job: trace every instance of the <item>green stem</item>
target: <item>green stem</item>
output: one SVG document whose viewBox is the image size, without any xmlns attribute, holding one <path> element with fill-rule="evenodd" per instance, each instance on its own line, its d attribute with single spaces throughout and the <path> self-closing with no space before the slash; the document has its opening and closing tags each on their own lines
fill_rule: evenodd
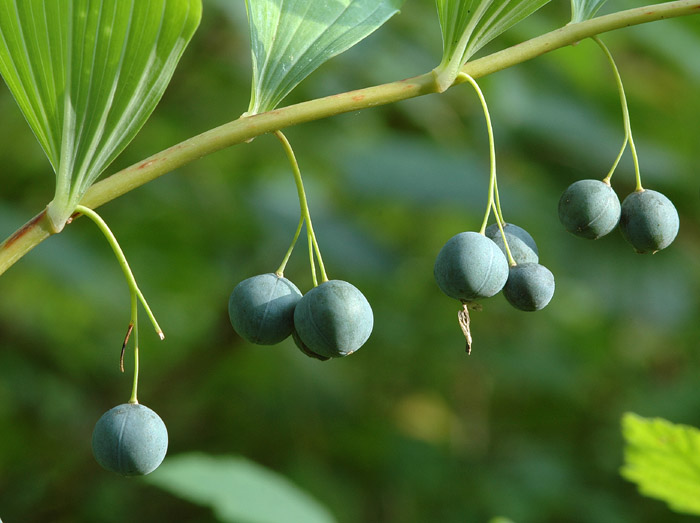
<svg viewBox="0 0 700 523">
<path fill-rule="evenodd" d="M 494 212 L 498 221 L 504 226 L 506 225 L 505 218 L 504 220 L 502 210 L 501 208 L 499 190 L 497 180 L 494 187 L 495 197 L 495 204 L 496 204 Z"/>
<path fill-rule="evenodd" d="M 609 184 L 612 175 L 619 162 L 621 157 L 628 142 L 630 147 L 634 164 L 636 179 L 636 190 L 641 192 L 642 188 L 641 179 L 638 157 L 632 134 L 628 107 L 625 93 L 620 73 L 612 55 L 606 45 L 596 36 L 591 37 L 597 45 L 602 49 L 613 71 L 619 94 L 623 117 L 625 137 L 622 148 L 613 165 L 611 170 L 603 181 Z"/>
<path fill-rule="evenodd" d="M 489 152 L 490 166 L 487 207 L 480 231 L 481 234 L 485 234 L 485 230 L 487 226 L 489 217 L 492 209 L 495 209 L 496 160 L 495 151 L 495 144 L 489 110 L 484 96 L 478 84 L 472 77 L 465 73 L 459 73 L 460 80 L 468 82 L 474 89 L 480 101 L 486 122 L 489 144 Z"/>
<path fill-rule="evenodd" d="M 233 145 L 249 141 L 254 137 L 291 126 L 336 115 L 400 101 L 437 92 L 436 74 L 432 71 L 417 77 L 326 97 L 235 120 L 184 141 L 120 171 L 93 185 L 81 200 L 81 204 L 91 208 L 96 208 L 154 179 L 204 156 Z M 483 77 L 601 33 L 669 18 L 700 14 L 700 0 L 679 0 L 671 2 L 640 7 L 594 18 L 583 22 L 571 24 L 503 50 L 465 64 L 461 70 L 474 78 Z M 44 210 L 0 244 L 0 275 L 25 254 L 56 231 Z M 461 83 L 458 77 L 454 84 Z"/>
<path fill-rule="evenodd" d="M 314 231 L 299 166 L 292 148 L 286 137 L 281 131 L 278 130 L 273 133 L 281 142 L 292 167 L 300 205 L 301 217 L 305 220 L 307 229 L 307 236 L 311 250 L 312 245 L 316 256 L 321 274 L 321 281 L 325 283 L 328 279 L 316 237 Z M 313 252 L 309 254 L 312 267 L 312 274 L 314 281 L 314 286 L 317 286 L 313 256 Z"/>
<path fill-rule="evenodd" d="M 480 231 L 483 236 L 487 226 L 490 213 L 492 209 L 496 217 L 496 220 L 503 239 L 508 261 L 511 266 L 516 265 L 508 245 L 504 230 L 504 224 L 498 195 L 495 148 L 495 144 L 489 110 L 483 93 L 475 80 L 465 73 L 460 73 L 460 79 L 469 83 L 477 93 L 483 109 L 487 127 L 489 142 L 490 167 L 488 204 Z"/>
<path fill-rule="evenodd" d="M 291 244 L 280 266 L 275 272 L 276 276 L 283 277 L 286 266 L 290 258 L 299 236 L 303 225 L 305 220 L 303 216 L 301 216 Z"/>
<path fill-rule="evenodd" d="M 138 319 L 137 315 L 138 307 L 136 294 L 132 292 L 131 297 L 131 311 L 133 327 L 134 345 L 134 372 L 131 396 L 128 403 L 138 404 L 137 394 L 139 371 L 139 342 Z"/>
<path fill-rule="evenodd" d="M 81 205 L 76 207 L 75 211 L 91 219 L 98 227 L 106 238 L 112 249 L 126 278 L 130 291 L 132 295 L 138 297 L 147 313 L 156 332 L 161 339 L 164 339 L 164 334 L 157 322 L 148 304 L 138 286 L 132 272 L 127 260 L 116 238 L 104 220 L 93 210 Z"/>
</svg>

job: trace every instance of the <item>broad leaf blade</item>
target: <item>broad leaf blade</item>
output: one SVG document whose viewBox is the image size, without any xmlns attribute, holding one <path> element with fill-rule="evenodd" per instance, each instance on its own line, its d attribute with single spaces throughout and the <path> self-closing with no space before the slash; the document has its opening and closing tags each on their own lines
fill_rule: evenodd
<svg viewBox="0 0 700 523">
<path fill-rule="evenodd" d="M 216 457 L 192 453 L 167 458 L 157 470 L 144 478 L 148 482 L 185 500 L 211 508 L 219 520 L 226 522 L 276 523 L 282 521 L 289 523 L 331 523 L 335 520 L 326 509 L 284 477 L 241 457 L 227 456 Z"/>
<path fill-rule="evenodd" d="M 625 453 L 625 463 L 621 471 L 622 476 L 637 484 L 641 494 L 664 501 L 675 511 L 689 514 L 700 515 L 700 430 L 689 426 L 673 424 L 663 419 L 647 419 L 628 413 L 623 418 L 622 423 L 623 435 L 626 441 Z"/>
<path fill-rule="evenodd" d="M 201 0 L 21 0 L 0 0 L 0 71 L 57 174 L 56 195 L 50 211 L 55 225 L 69 215 L 86 190 L 133 138 L 152 112 L 167 86 L 179 59 L 201 19 Z"/>
<path fill-rule="evenodd" d="M 251 98 L 248 114 L 255 114 L 273 109 L 305 78 L 326 61 L 353 46 L 380 27 L 397 12 L 403 0 L 337 0 L 321 2 L 314 0 L 245 0 L 250 28 L 253 63 L 253 78 Z"/>
<path fill-rule="evenodd" d="M 571 23 L 576 23 L 588 20 L 592 18 L 607 0 L 571 0 L 572 12 L 572 16 Z"/>
<path fill-rule="evenodd" d="M 518 22 L 525 18 L 551 0 L 436 0 L 443 41 L 443 60 L 436 70 L 441 88 L 446 89 L 455 79 L 459 69 L 470 57 L 485 45 Z"/>
</svg>

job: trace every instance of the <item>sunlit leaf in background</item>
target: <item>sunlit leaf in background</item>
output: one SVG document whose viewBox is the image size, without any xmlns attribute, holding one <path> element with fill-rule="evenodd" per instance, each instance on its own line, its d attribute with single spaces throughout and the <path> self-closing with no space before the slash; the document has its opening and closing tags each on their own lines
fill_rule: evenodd
<svg viewBox="0 0 700 523">
<path fill-rule="evenodd" d="M 335 0 L 331 2 L 320 2 L 313 0 L 246 0 L 250 28 L 253 63 L 253 79 L 251 97 L 248 113 L 254 114 L 273 109 L 305 78 L 326 61 L 348 49 L 376 30 L 397 12 L 404 0 Z"/>
<path fill-rule="evenodd" d="M 210 507 L 222 522 L 276 523 L 283 521 L 287 523 L 331 523 L 335 520 L 324 507 L 281 475 L 243 458 L 230 456 L 215 457 L 203 454 L 185 454 L 168 458 L 154 473 L 145 477 L 146 481 L 188 501 Z"/>
<path fill-rule="evenodd" d="M 0 71 L 56 172 L 56 195 L 48 212 L 55 226 L 61 228 L 86 190 L 133 138 L 154 109 L 168 84 L 181 55 L 197 27 L 201 16 L 201 0 L 56 0 L 48 2 L 41 0 L 0 0 Z"/>
<path fill-rule="evenodd" d="M 592 18 L 607 0 L 571 0 L 572 12 L 572 18 L 571 22 L 574 23 L 581 22 Z"/>
<path fill-rule="evenodd" d="M 475 53 L 485 45 L 518 22 L 525 18 L 550 1 L 548 0 L 436 0 L 443 41 L 443 54 L 442 61 L 437 69 L 438 81 L 442 88 L 447 88 L 454 80 L 460 67 Z"/>
<path fill-rule="evenodd" d="M 623 435 L 626 441 L 625 454 L 625 464 L 621 471 L 622 476 L 637 484 L 640 491 L 644 495 L 665 501 L 672 510 L 689 514 L 700 515 L 700 430 L 689 426 L 673 424 L 663 419 L 647 419 L 628 413 L 623 418 Z"/>
</svg>

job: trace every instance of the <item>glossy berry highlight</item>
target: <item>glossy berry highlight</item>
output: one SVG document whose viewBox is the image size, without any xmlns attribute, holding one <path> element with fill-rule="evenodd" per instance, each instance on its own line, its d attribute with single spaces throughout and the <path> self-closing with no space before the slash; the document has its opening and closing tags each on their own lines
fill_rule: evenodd
<svg viewBox="0 0 700 523">
<path fill-rule="evenodd" d="M 470 231 L 460 233 L 448 240 L 438 253 L 434 267 L 434 276 L 439 287 L 448 296 L 461 301 L 466 302 L 488 297 L 495 295 L 503 288 L 508 276 L 508 263 L 505 256 L 496 243 L 480 233 Z"/>
<path fill-rule="evenodd" d="M 164 459 L 168 445 L 168 436 L 166 427 L 162 420 L 154 411 L 143 405 L 132 403 L 127 403 L 112 408 L 99 419 L 93 431 L 92 442 L 93 455 L 99 464 L 107 470 L 126 476 L 146 475 L 156 469 Z"/>
<path fill-rule="evenodd" d="M 342 357 L 355 352 L 367 341 L 373 329 L 373 313 L 370 305 L 362 293 L 350 283 L 339 280 L 331 280 L 320 284 L 304 295 L 297 305 L 294 312 L 294 328 L 296 335 L 295 342 L 305 352 L 319 357 L 319 359 Z"/>
<path fill-rule="evenodd" d="M 622 212 L 619 226 L 623 236 L 634 248 L 639 253 L 653 253 L 665 248 L 673 242 L 679 230 L 679 215 L 673 203 L 664 195 L 656 191 L 646 189 L 632 193 L 626 197 L 622 205 Z"/>
<path fill-rule="evenodd" d="M 273 273 L 267 273 L 249 278 L 239 283 L 234 289 L 230 297 L 228 306 L 230 321 L 235 331 L 243 338 L 252 343 L 264 345 L 272 345 L 281 342 L 291 334 L 294 324 L 294 308 L 303 295 L 292 282 Z"/>
<path fill-rule="evenodd" d="M 517 264 L 532 263 L 537 263 L 539 259 L 538 249 L 533 237 L 524 229 L 514 224 L 506 223 L 503 229 L 512 257 Z M 503 253 L 506 255 L 506 250 L 501 231 L 497 224 L 493 224 L 485 229 L 486 236 L 496 243 Z"/>
<path fill-rule="evenodd" d="M 554 277 L 550 270 L 538 263 L 529 263 L 510 267 L 508 279 L 503 290 L 504 295 L 509 303 L 518 309 L 525 311 L 537 311 L 545 307 L 552 299 L 555 288 Z"/>
<path fill-rule="evenodd" d="M 621 207 L 618 197 L 610 185 L 602 181 L 586 179 L 578 181 L 569 186 L 561 196 L 558 207 L 559 218 L 566 230 L 578 236 L 589 239 L 597 239 L 611 232 L 617 225 L 620 219 Z"/>
</svg>

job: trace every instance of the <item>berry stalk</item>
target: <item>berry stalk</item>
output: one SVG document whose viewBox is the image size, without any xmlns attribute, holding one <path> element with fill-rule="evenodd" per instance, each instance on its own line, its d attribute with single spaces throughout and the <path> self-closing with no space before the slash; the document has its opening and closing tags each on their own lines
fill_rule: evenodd
<svg viewBox="0 0 700 523">
<path fill-rule="evenodd" d="M 601 49 L 604 53 L 612 69 L 616 82 L 619 94 L 623 117 L 624 130 L 625 136 L 622 147 L 610 171 L 603 181 L 608 184 L 620 160 L 628 142 L 629 142 L 631 152 L 634 164 L 636 180 L 636 191 L 643 190 L 641 182 L 641 178 L 638 157 L 632 134 L 628 107 L 625 93 L 620 73 L 612 55 L 606 45 L 596 35 L 591 38 Z"/>
</svg>

